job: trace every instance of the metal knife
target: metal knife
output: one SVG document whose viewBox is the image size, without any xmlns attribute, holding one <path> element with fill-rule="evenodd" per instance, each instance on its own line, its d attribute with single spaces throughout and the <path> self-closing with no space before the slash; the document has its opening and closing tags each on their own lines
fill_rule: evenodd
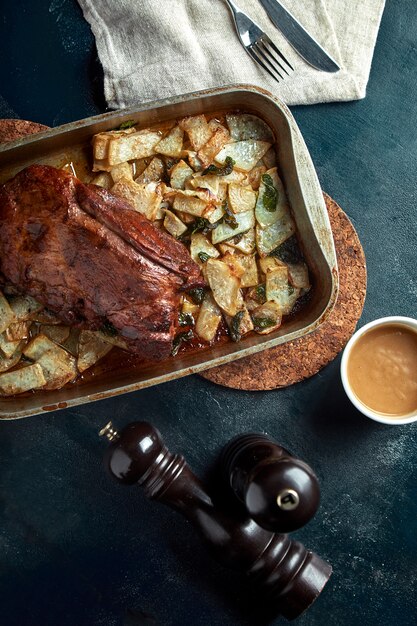
<svg viewBox="0 0 417 626">
<path fill-rule="evenodd" d="M 276 0 L 258 0 L 266 12 L 268 16 L 276 28 L 280 30 L 285 37 L 295 50 L 311 65 L 319 70 L 327 72 L 336 72 L 341 69 L 334 60 L 320 45 L 303 27 L 293 15 Z"/>
</svg>

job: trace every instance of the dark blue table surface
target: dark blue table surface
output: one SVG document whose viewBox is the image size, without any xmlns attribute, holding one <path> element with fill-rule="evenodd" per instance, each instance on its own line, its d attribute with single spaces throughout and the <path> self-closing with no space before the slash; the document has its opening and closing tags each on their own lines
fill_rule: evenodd
<svg viewBox="0 0 417 626">
<path fill-rule="evenodd" d="M 240 392 L 221 388 L 194 376 L 118 398 L 15 422 L 3 422 L 0 427 L 0 572 L 1 624 L 7 626 L 112 626 L 156 623 L 164 626 L 256 624 L 246 613 L 245 588 L 234 574 L 223 569 L 210 559 L 186 521 L 169 509 L 145 499 L 139 489 L 126 489 L 111 481 L 102 468 L 103 444 L 96 431 L 111 417 L 119 427 L 134 419 L 148 419 L 160 429 L 171 449 L 183 453 L 194 470 L 203 477 L 209 472 L 219 451 L 229 438 L 245 430 L 265 431 L 312 465 L 322 482 L 322 504 L 314 520 L 295 536 L 333 564 L 334 573 L 322 596 L 298 622 L 299 626 L 416 625 L 417 605 L 417 560 L 416 425 L 392 427 L 377 424 L 360 415 L 347 401 L 340 384 L 338 358 L 315 377 L 287 389 L 260 393 Z M 416 237 L 417 103 L 417 3 L 413 0 L 387 3 L 380 30 L 366 99 L 356 102 L 292 108 L 313 157 L 323 188 L 341 204 L 355 225 L 366 252 L 369 277 L 367 300 L 360 324 L 391 313 L 417 317 Z M 101 72 L 92 35 L 75 0 L 32 1 L 3 0 L 0 21 L 0 117 L 14 117 L 56 125 L 105 111 Z"/>
</svg>

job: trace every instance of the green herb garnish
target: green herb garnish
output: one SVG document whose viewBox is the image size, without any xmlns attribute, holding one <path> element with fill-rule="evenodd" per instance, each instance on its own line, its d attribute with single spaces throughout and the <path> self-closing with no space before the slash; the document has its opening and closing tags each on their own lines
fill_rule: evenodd
<svg viewBox="0 0 417 626">
<path fill-rule="evenodd" d="M 295 264 L 303 261 L 303 256 L 298 245 L 297 237 L 293 235 L 270 253 L 270 256 L 274 256 L 278 258 L 285 263 Z"/>
<path fill-rule="evenodd" d="M 171 353 L 172 356 L 176 356 L 178 353 L 181 346 L 184 342 L 189 341 L 194 337 L 193 331 L 190 328 L 190 330 L 182 332 L 176 335 L 176 336 L 173 341 L 173 345 Z"/>
<path fill-rule="evenodd" d="M 106 334 L 112 336 L 116 336 L 118 333 L 117 329 L 114 326 L 109 320 L 106 320 L 102 326 L 101 331 Z"/>
<path fill-rule="evenodd" d="M 181 312 L 179 315 L 179 326 L 187 326 L 194 325 L 194 320 L 193 316 L 189 313 L 185 313 Z"/>
<path fill-rule="evenodd" d="M 194 303 L 199 305 L 203 302 L 205 294 L 205 289 L 202 287 L 198 287 L 192 289 L 187 292 L 190 297 Z"/>
<path fill-rule="evenodd" d="M 202 175 L 211 174 L 215 174 L 221 176 L 225 176 L 232 173 L 235 162 L 231 157 L 227 156 L 225 160 L 225 166 L 219 167 L 213 164 L 207 167 L 202 173 Z"/>
<path fill-rule="evenodd" d="M 258 302 L 262 304 L 266 302 L 266 283 L 258 285 L 255 289 L 255 293 L 256 299 Z"/>
<path fill-rule="evenodd" d="M 239 342 L 241 338 L 240 326 L 242 319 L 244 315 L 244 310 L 242 310 L 237 312 L 230 322 L 230 326 L 229 330 L 231 339 L 235 342 Z"/>
<path fill-rule="evenodd" d="M 222 204 L 222 208 L 225 212 L 221 220 L 222 221 L 228 225 L 233 229 L 237 229 L 239 225 L 234 214 L 233 213 L 230 209 L 228 204 L 227 199 L 225 199 Z"/>
<path fill-rule="evenodd" d="M 136 122 L 133 120 L 128 120 L 126 121 L 121 123 L 119 127 L 118 126 L 118 130 L 125 130 L 130 128 L 134 126 Z"/>
<path fill-rule="evenodd" d="M 254 325 L 254 330 L 257 331 L 266 329 L 276 325 L 277 323 L 278 322 L 274 319 L 269 317 L 264 317 L 266 318 L 252 318 L 252 321 Z"/>
<path fill-rule="evenodd" d="M 273 183 L 272 177 L 268 174 L 263 174 L 261 179 L 264 184 L 265 189 L 262 198 L 262 202 L 265 208 L 269 212 L 275 212 L 278 198 L 278 192 Z"/>
<path fill-rule="evenodd" d="M 201 250 L 198 254 L 198 256 L 200 260 L 202 263 L 206 263 L 212 257 L 206 253 L 202 251 Z"/>
</svg>

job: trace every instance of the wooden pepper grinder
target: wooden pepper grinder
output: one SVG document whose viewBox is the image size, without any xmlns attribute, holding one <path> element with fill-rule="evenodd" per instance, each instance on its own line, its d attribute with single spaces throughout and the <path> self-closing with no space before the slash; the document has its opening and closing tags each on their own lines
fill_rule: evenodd
<svg viewBox="0 0 417 626">
<path fill-rule="evenodd" d="M 286 450 L 263 434 L 250 433 L 239 436 L 231 440 L 224 449 L 222 455 L 222 464 L 226 480 L 237 497 L 245 506 L 249 516 L 261 526 L 274 532 L 291 532 L 304 526 L 316 513 L 320 500 L 320 493 L 318 481 L 312 469 L 303 461 L 294 457 Z"/>
<path fill-rule="evenodd" d="M 129 485 L 138 484 L 143 487 L 148 498 L 158 500 L 182 513 L 195 527 L 215 558 L 224 565 L 246 573 L 256 592 L 260 609 L 282 614 L 288 619 L 294 619 L 310 606 L 320 593 L 331 575 L 332 567 L 315 554 L 306 550 L 300 543 L 290 540 L 286 534 L 276 534 L 262 527 L 236 507 L 236 511 L 231 513 L 216 505 L 199 480 L 191 471 L 181 455 L 170 453 L 164 444 L 159 433 L 150 423 L 136 422 L 128 425 L 118 434 L 109 423 L 100 431 L 100 435 L 105 435 L 111 442 L 105 457 L 105 463 L 111 475 L 123 484 Z"/>
</svg>

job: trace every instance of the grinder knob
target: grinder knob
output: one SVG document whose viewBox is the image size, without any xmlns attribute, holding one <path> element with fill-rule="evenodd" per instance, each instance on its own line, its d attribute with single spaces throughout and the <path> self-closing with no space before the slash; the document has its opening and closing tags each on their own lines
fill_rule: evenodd
<svg viewBox="0 0 417 626">
<path fill-rule="evenodd" d="M 303 461 L 294 457 L 286 450 L 262 434 L 248 434 L 236 437 L 227 444 L 222 453 L 222 465 L 228 482 L 237 497 L 245 506 L 251 518 L 259 525 L 266 529 L 276 532 L 291 532 L 304 526 L 315 514 L 319 506 L 320 494 L 318 480 L 311 468 Z"/>
</svg>

